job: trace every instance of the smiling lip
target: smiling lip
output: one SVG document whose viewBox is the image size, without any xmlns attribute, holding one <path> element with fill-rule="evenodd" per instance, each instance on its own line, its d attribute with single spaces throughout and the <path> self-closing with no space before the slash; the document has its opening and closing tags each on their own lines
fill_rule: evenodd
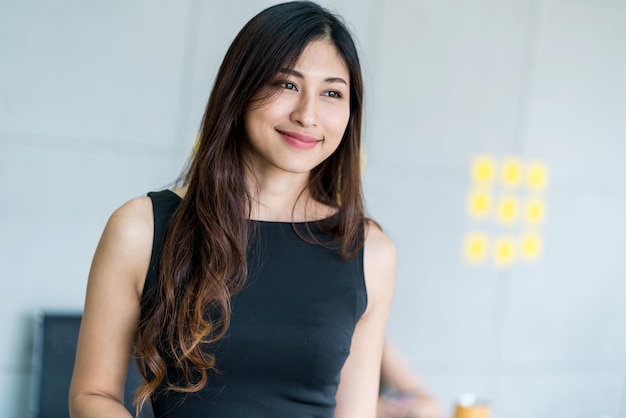
<svg viewBox="0 0 626 418">
<path fill-rule="evenodd" d="M 321 140 L 317 138 L 311 136 L 300 134 L 296 132 L 284 131 L 276 130 L 286 142 L 293 146 L 297 148 L 306 150 L 314 148 Z"/>
</svg>

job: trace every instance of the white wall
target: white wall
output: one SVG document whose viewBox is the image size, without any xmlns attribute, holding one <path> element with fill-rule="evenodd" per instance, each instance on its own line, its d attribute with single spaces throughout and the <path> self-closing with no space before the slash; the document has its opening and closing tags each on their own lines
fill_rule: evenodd
<svg viewBox="0 0 626 418">
<path fill-rule="evenodd" d="M 400 257 L 398 289 L 388 333 L 405 351 L 417 371 L 450 410 L 458 394 L 470 391 L 492 400 L 497 417 L 513 418 L 626 417 L 626 306 L 621 300 L 626 291 L 622 262 L 626 247 L 626 171 L 621 163 L 626 144 L 626 0 L 373 0 L 328 2 L 351 21 L 361 45 L 367 81 L 368 106 L 365 137 L 368 150 L 366 189 L 370 211 L 397 243 Z M 111 0 L 106 2 L 3 0 L 0 4 L 0 277 L 3 289 L 0 306 L 0 407 L 4 417 L 26 417 L 32 344 L 32 314 L 37 309 L 81 309 L 91 256 L 109 213 L 129 198 L 167 186 L 178 174 L 192 142 L 215 73 L 228 44 L 246 20 L 273 1 Z M 550 211 L 541 232 L 546 246 L 540 262 L 501 268 L 467 266 L 460 255 L 463 235 L 477 225 L 466 216 L 465 201 L 470 182 L 467 168 L 474 154 L 543 159 L 550 169 L 550 185 L 544 197 Z"/>
</svg>

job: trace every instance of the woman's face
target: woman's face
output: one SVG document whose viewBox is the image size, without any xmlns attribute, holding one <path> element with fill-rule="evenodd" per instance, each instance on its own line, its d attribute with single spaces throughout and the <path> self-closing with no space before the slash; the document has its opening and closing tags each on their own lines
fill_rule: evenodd
<svg viewBox="0 0 626 418">
<path fill-rule="evenodd" d="M 318 40 L 310 43 L 305 49 L 292 69 L 284 68 L 274 78 L 268 87 L 273 94 L 267 99 L 254 105 L 245 114 L 245 127 L 250 147 L 249 154 L 254 169 L 268 174 L 275 171 L 298 173 L 307 173 L 331 155 L 338 147 L 346 129 L 350 114 L 350 84 L 349 73 L 342 58 L 333 44 L 326 40 Z"/>
</svg>

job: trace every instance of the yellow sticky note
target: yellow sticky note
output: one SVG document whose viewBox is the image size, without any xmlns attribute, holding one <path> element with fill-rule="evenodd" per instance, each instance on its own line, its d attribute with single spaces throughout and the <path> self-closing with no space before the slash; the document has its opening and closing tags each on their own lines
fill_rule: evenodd
<svg viewBox="0 0 626 418">
<path fill-rule="evenodd" d="M 495 260 L 496 265 L 501 266 L 508 266 L 512 264 L 515 259 L 515 246 L 514 241 L 511 237 L 503 236 L 496 239 L 495 244 L 494 252 Z"/>
<path fill-rule="evenodd" d="M 499 201 L 498 204 L 497 213 L 498 221 L 502 224 L 509 225 L 517 221 L 518 215 L 518 200 L 513 196 L 508 196 L 504 195 Z"/>
<path fill-rule="evenodd" d="M 487 217 L 491 209 L 491 196 L 488 190 L 482 189 L 475 189 L 469 192 L 468 199 L 468 210 L 470 217 L 477 219 L 481 219 Z"/>
<path fill-rule="evenodd" d="M 494 179 L 495 166 L 493 158 L 489 156 L 483 155 L 474 158 L 472 162 L 471 172 L 474 182 L 481 183 L 489 183 Z"/>
<path fill-rule="evenodd" d="M 528 261 L 535 261 L 540 257 L 542 248 L 542 243 L 541 236 L 536 233 L 526 233 L 521 237 L 520 244 L 520 250 L 522 258 Z"/>
<path fill-rule="evenodd" d="M 519 186 L 522 180 L 522 165 L 521 161 L 517 158 L 510 157 L 503 160 L 501 170 L 501 176 L 502 184 L 507 187 L 515 187 Z"/>
<path fill-rule="evenodd" d="M 545 220 L 546 212 L 546 206 L 543 200 L 536 198 L 531 198 L 526 202 L 525 209 L 525 218 L 527 223 L 534 225 L 541 224 Z"/>
<path fill-rule="evenodd" d="M 537 161 L 528 164 L 527 173 L 527 177 L 528 187 L 533 190 L 542 190 L 547 188 L 548 180 L 548 169 L 545 163 Z"/>
<path fill-rule="evenodd" d="M 464 251 L 464 257 L 466 261 L 472 264 L 478 264 L 484 262 L 487 256 L 488 250 L 489 241 L 487 235 L 483 233 L 477 232 L 473 232 L 466 236 Z"/>
</svg>

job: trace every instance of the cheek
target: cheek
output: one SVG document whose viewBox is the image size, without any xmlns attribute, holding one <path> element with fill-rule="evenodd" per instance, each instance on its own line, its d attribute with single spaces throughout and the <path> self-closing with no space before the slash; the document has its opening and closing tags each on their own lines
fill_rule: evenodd
<svg viewBox="0 0 626 418">
<path fill-rule="evenodd" d="M 282 94 L 278 94 L 267 99 L 263 103 L 258 103 L 247 111 L 244 118 L 246 129 L 257 127 L 257 128 L 271 124 L 283 115 L 286 111 L 287 106 L 284 99 L 281 99 Z"/>
<path fill-rule="evenodd" d="M 331 130 L 334 132 L 341 131 L 341 135 L 343 135 L 343 131 L 345 131 L 347 126 L 350 119 L 350 106 L 329 106 L 323 110 L 324 113 L 323 118 L 327 130 Z"/>
<path fill-rule="evenodd" d="M 340 140 L 347 128 L 349 120 L 350 114 L 349 109 L 345 110 L 333 112 L 329 119 L 329 125 L 332 129 L 334 136 L 338 136 Z"/>
<path fill-rule="evenodd" d="M 260 134 L 266 130 L 268 125 L 268 122 L 271 118 L 266 113 L 264 109 L 255 109 L 246 113 L 244 120 L 245 131 L 249 137 L 253 137 L 257 134 Z"/>
</svg>

